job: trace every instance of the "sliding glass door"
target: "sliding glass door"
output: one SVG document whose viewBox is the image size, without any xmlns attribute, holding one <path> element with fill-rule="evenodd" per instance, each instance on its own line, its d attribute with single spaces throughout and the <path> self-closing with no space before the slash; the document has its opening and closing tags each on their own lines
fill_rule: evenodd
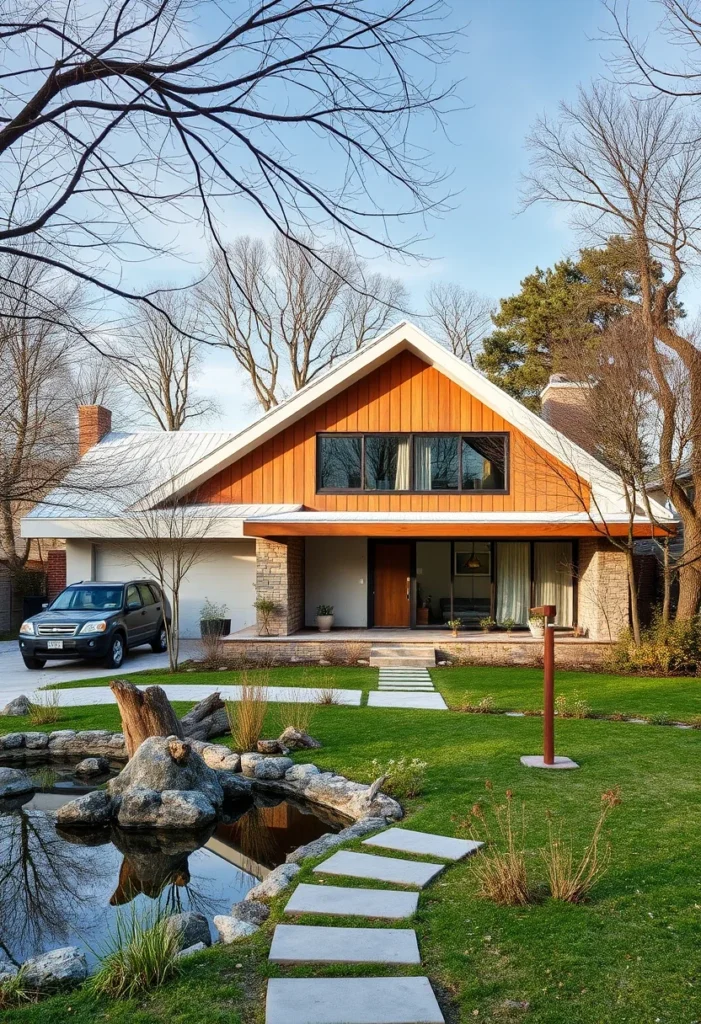
<svg viewBox="0 0 701 1024">
<path fill-rule="evenodd" d="M 530 542 L 496 542 L 496 582 L 497 586 L 496 619 L 499 625 L 510 622 L 519 626 L 527 626 L 531 601 L 531 575 Z"/>
</svg>

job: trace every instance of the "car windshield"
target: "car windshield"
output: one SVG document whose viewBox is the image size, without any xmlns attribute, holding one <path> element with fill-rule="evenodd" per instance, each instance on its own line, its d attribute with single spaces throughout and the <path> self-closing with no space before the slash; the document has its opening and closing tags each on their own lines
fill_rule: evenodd
<svg viewBox="0 0 701 1024">
<path fill-rule="evenodd" d="M 51 605 L 51 610 L 114 610 L 122 607 L 123 590 L 122 586 L 93 586 L 67 589 L 58 596 Z"/>
</svg>

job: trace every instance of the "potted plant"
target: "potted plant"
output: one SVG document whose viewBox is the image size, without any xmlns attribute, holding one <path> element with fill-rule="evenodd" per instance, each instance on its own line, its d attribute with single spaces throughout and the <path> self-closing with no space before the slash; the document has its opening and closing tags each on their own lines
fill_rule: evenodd
<svg viewBox="0 0 701 1024">
<path fill-rule="evenodd" d="M 479 620 L 480 627 L 483 632 L 489 632 L 493 631 L 496 627 L 497 623 L 490 615 Z"/>
<path fill-rule="evenodd" d="M 528 623 L 531 634 L 534 638 L 541 638 L 544 636 L 545 626 L 545 617 L 541 614 L 532 614 L 529 618 Z"/>
<path fill-rule="evenodd" d="M 452 619 L 447 621 L 446 625 L 450 628 L 454 637 L 458 637 L 458 630 L 462 624 L 462 620 L 458 619 Z"/>
<path fill-rule="evenodd" d="M 417 625 L 427 625 L 429 620 L 429 616 L 431 604 L 431 595 L 423 596 L 420 591 L 418 592 L 416 619 Z"/>
<path fill-rule="evenodd" d="M 502 628 L 506 630 L 507 634 L 511 634 L 516 623 L 513 618 L 505 618 L 501 623 Z"/>
<path fill-rule="evenodd" d="M 278 605 L 270 599 L 259 597 L 254 601 L 254 607 L 259 614 L 260 624 L 259 635 L 270 635 L 270 620 L 272 615 L 278 611 Z"/>
<path fill-rule="evenodd" d="M 320 632 L 329 632 L 332 627 L 334 619 L 333 613 L 334 609 L 333 605 L 321 604 L 317 606 L 316 613 L 316 624 Z"/>
<path fill-rule="evenodd" d="M 205 601 L 200 612 L 200 633 L 202 638 L 209 636 L 224 636 L 231 632 L 231 619 L 225 617 L 228 610 L 226 604 L 217 604 L 210 601 L 206 596 Z"/>
</svg>

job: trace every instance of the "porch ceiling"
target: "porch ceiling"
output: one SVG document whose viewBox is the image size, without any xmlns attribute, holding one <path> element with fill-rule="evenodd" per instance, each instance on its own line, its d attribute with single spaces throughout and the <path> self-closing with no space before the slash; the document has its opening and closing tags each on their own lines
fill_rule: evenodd
<svg viewBox="0 0 701 1024">
<path fill-rule="evenodd" d="M 492 513 L 487 517 L 474 513 L 342 513 L 297 512 L 290 514 L 258 517 L 244 522 L 243 535 L 251 537 L 314 536 L 418 537 L 486 537 L 490 538 L 539 537 L 581 537 L 626 536 L 630 527 L 626 516 L 612 516 L 603 523 L 595 523 L 587 514 L 529 513 Z M 632 524 L 635 537 L 664 536 L 666 532 L 659 527 L 653 528 L 647 519 L 641 517 Z"/>
</svg>

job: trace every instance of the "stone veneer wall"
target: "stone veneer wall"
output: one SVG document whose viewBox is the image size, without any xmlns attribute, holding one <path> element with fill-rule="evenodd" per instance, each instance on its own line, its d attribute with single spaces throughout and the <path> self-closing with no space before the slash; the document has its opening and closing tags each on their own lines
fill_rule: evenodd
<svg viewBox="0 0 701 1024">
<path fill-rule="evenodd" d="M 304 538 L 289 538 L 278 540 L 258 538 L 256 544 L 256 596 L 274 601 L 279 610 L 269 618 L 270 635 L 284 636 L 304 627 Z M 259 612 L 257 618 L 258 628 L 262 628 L 262 619 Z"/>
<path fill-rule="evenodd" d="M 625 556 L 624 552 L 616 548 L 606 538 L 596 539 L 582 539 L 579 543 L 578 617 L 578 624 L 587 630 L 587 635 L 595 640 L 615 641 L 629 624 L 629 591 Z"/>
</svg>

